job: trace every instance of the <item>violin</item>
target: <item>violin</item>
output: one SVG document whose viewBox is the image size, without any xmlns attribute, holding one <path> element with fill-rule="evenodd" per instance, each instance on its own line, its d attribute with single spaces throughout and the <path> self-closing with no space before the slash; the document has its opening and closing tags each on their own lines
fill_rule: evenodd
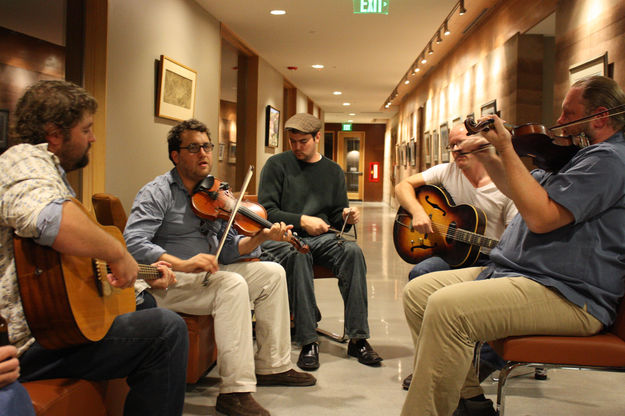
<svg viewBox="0 0 625 416">
<path fill-rule="evenodd" d="M 558 136 L 553 134 L 550 130 L 559 126 L 548 128 L 540 124 L 534 123 L 530 123 L 514 126 L 504 122 L 504 127 L 509 130 L 512 135 L 512 143 L 516 153 L 520 156 L 527 156 L 533 159 L 535 165 L 539 168 L 548 171 L 558 171 L 582 148 L 591 144 L 589 140 L 583 132 L 576 136 Z M 469 136 L 483 131 L 487 131 L 493 128 L 494 119 L 490 119 L 477 123 L 471 118 L 466 118 L 464 124 Z"/>
<path fill-rule="evenodd" d="M 194 188 L 191 199 L 191 206 L 194 213 L 201 218 L 213 221 L 219 218 L 228 220 L 237 200 L 232 194 L 229 185 L 209 175 Z M 236 213 L 233 226 L 242 234 L 249 236 L 254 235 L 264 228 L 271 228 L 273 224 L 267 220 L 267 214 L 265 209 L 259 204 L 247 200 L 243 200 Z M 298 251 L 304 254 L 309 252 L 309 247 L 293 234 L 289 241 Z"/>
</svg>

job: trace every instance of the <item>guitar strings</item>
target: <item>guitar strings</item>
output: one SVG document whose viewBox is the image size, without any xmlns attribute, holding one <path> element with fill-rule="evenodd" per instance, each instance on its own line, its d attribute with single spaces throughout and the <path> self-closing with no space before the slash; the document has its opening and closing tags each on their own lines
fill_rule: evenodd
<svg viewBox="0 0 625 416">
<path fill-rule="evenodd" d="M 448 237 L 455 240 L 463 241 L 469 243 L 476 243 L 480 241 L 486 244 L 476 244 L 479 245 L 483 245 L 489 248 L 493 248 L 498 242 L 482 235 L 459 228 L 454 228 L 455 232 L 450 232 L 447 225 L 435 222 L 431 222 L 435 229 L 435 232 L 444 237 Z M 396 219 L 396 223 L 402 226 L 410 229 L 410 226 Z M 403 217 L 411 218 L 410 216 L 404 214 Z M 445 231 L 441 231 L 441 227 L 447 230 Z"/>
</svg>

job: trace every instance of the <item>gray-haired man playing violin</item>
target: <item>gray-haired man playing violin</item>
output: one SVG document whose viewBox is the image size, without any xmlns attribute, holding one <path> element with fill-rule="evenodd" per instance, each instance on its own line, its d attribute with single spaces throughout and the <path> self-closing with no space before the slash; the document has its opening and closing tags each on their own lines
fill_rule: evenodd
<svg viewBox="0 0 625 416">
<path fill-rule="evenodd" d="M 175 272 L 177 281 L 166 290 L 149 289 L 159 306 L 179 312 L 198 315 L 213 315 L 218 355 L 217 364 L 221 378 L 220 392 L 216 406 L 217 410 L 228 415 L 270 415 L 251 396 L 257 385 L 310 386 L 316 383 L 314 376 L 293 371 L 290 356 L 290 332 L 288 304 L 284 269 L 277 263 L 241 260 L 257 258 L 260 254 L 259 244 L 267 240 L 285 241 L 290 237 L 290 227 L 282 223 L 276 223 L 253 236 L 241 236 L 234 229 L 227 230 L 227 221 L 217 218 L 213 221 L 200 219 L 191 209 L 191 197 L 196 186 L 209 175 L 212 165 L 212 145 L 207 127 L 197 120 L 187 120 L 172 128 L 168 136 L 168 154 L 175 167 L 170 171 L 156 178 L 141 189 L 135 198 L 124 234 L 129 252 L 139 261 L 150 259 L 167 259 Z M 256 317 L 257 354 L 254 354 L 250 310 L 252 302 Z M 214 255 L 224 233 L 228 236 L 218 259 Z"/>
<path fill-rule="evenodd" d="M 574 83 L 563 101 L 559 123 L 566 123 L 597 113 L 586 122 L 565 128 L 565 135 L 585 134 L 592 145 L 579 150 L 558 172 L 528 171 L 514 150 L 510 135 L 499 118 L 493 115 L 494 127 L 477 138 L 470 138 L 463 143 L 463 151 L 473 151 L 488 143 L 492 145 L 474 153 L 480 160 L 499 189 L 514 201 L 519 213 L 505 231 L 498 246 L 489 253 L 492 263 L 486 267 L 432 273 L 411 281 L 404 289 L 404 309 L 417 349 L 414 375 L 402 413 L 406 415 L 449 415 L 458 407 L 454 415 L 495 415 L 492 403 L 484 397 L 471 365 L 474 343 L 519 335 L 589 336 L 612 324 L 625 287 L 623 276 L 625 265 L 625 142 L 623 135 L 625 115 L 614 115 L 608 110 L 625 103 L 625 94 L 613 80 L 603 77 L 593 77 Z"/>
</svg>

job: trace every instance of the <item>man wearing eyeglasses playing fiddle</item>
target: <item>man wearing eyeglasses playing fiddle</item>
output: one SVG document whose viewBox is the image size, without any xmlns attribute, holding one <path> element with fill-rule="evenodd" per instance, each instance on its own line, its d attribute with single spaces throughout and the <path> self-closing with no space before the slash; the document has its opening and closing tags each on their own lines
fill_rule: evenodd
<svg viewBox="0 0 625 416">
<path fill-rule="evenodd" d="M 269 221 L 282 221 L 291 224 L 310 248 L 310 253 L 305 254 L 297 252 L 281 242 L 268 241 L 263 244 L 263 259 L 277 261 L 285 267 L 289 289 L 289 301 L 294 318 L 295 330 L 294 341 L 302 347 L 297 364 L 303 370 L 316 370 L 319 366 L 318 336 L 315 329 L 319 318 L 314 292 L 313 263 L 329 267 L 339 279 L 339 286 L 345 308 L 345 335 L 350 338 L 347 353 L 364 365 L 379 366 L 382 359 L 368 343 L 369 333 L 365 259 L 360 248 L 355 242 L 339 239 L 330 229 L 341 229 L 346 221 L 347 229 L 359 221 L 359 212 L 353 208 L 349 208 L 344 173 L 339 165 L 320 154 L 317 149 L 321 133 L 322 121 L 310 114 L 299 113 L 287 120 L 285 125 L 292 151 L 284 152 L 270 157 L 262 170 L 259 185 L 259 202 L 267 211 Z"/>
<path fill-rule="evenodd" d="M 612 324 L 625 289 L 623 274 L 625 262 L 625 140 L 623 136 L 625 95 L 616 82 L 606 77 L 594 76 L 574 83 L 564 98 L 559 124 L 567 124 L 563 131 L 567 135 L 585 134 L 591 144 L 579 150 L 558 171 L 550 172 L 539 169 L 529 172 L 515 151 L 510 133 L 497 116 L 489 116 L 480 121 L 493 120 L 490 129 L 465 141 L 460 150 L 477 156 L 499 189 L 514 201 L 519 213 L 505 231 L 499 243 L 490 253 L 491 263 L 486 268 L 471 268 L 432 273 L 410 281 L 403 291 L 404 311 L 418 351 L 413 378 L 401 415 L 450 415 L 457 406 L 456 415 L 496 415 L 492 406 L 475 409 L 475 402 L 484 402 L 484 397 L 471 364 L 474 346 L 476 342 L 526 335 L 590 336 Z"/>
<path fill-rule="evenodd" d="M 136 196 L 124 233 L 129 252 L 139 261 L 151 259 L 165 259 L 172 265 L 177 281 L 166 290 L 149 289 L 159 306 L 179 312 L 197 315 L 213 315 L 215 324 L 215 338 L 217 346 L 217 365 L 221 379 L 220 392 L 215 406 L 218 411 L 232 416 L 245 415 L 265 416 L 270 414 L 250 395 L 256 390 L 256 385 L 309 386 L 316 384 L 316 379 L 311 375 L 293 370 L 291 360 L 288 303 L 284 269 L 276 263 L 260 261 L 240 261 L 259 257 L 261 243 L 269 239 L 283 241 L 289 239 L 290 227 L 282 223 L 276 223 L 252 236 L 239 235 L 234 229 L 227 230 L 227 221 L 223 219 L 206 220 L 196 216 L 191 207 L 191 198 L 197 185 L 209 175 L 212 165 L 212 145 L 207 127 L 201 122 L 191 119 L 178 124 L 171 129 L 168 136 L 168 154 L 175 167 L 144 186 Z M 255 306 L 257 351 L 254 355 L 250 308 L 250 301 Z M 220 240 L 225 233 L 227 236 L 218 260 L 215 255 Z M 138 289 L 148 288 L 146 283 Z"/>
</svg>

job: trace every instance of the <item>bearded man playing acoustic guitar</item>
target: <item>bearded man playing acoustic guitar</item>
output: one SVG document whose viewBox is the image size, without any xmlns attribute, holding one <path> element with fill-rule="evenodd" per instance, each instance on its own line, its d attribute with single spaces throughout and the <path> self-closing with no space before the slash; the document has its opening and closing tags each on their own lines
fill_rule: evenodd
<svg viewBox="0 0 625 416">
<path fill-rule="evenodd" d="M 9 323 L 9 340 L 17 349 L 21 370 L 20 381 L 59 378 L 82 378 L 90 380 L 103 380 L 126 377 L 130 388 L 125 404 L 125 415 L 181 415 L 184 403 L 186 362 L 188 350 L 187 330 L 184 321 L 173 312 L 158 308 L 116 316 L 105 336 L 99 341 L 57 350 L 44 349 L 33 337 L 26 321 L 18 284 L 12 238 L 14 234 L 31 239 L 43 246 L 48 246 L 65 255 L 96 258 L 107 262 L 112 272 L 107 277 L 111 285 L 117 288 L 132 288 L 139 272 L 139 267 L 122 243 L 107 233 L 85 214 L 81 207 L 71 199 L 75 195 L 65 176 L 65 172 L 84 167 L 88 162 L 88 150 L 94 141 L 93 120 L 98 103 L 83 89 L 66 81 L 40 81 L 29 88 L 18 102 L 15 112 L 14 138 L 21 143 L 9 148 L 0 158 L 0 313 Z M 161 277 L 151 283 L 165 288 L 175 278 L 164 262 L 158 265 Z M 134 295 L 131 290 L 130 297 L 134 307 Z"/>
<path fill-rule="evenodd" d="M 395 188 L 396 196 L 401 206 L 412 215 L 411 225 L 416 233 L 425 234 L 434 233 L 432 221 L 416 197 L 415 190 L 424 185 L 435 185 L 444 187 L 456 205 L 467 204 L 482 210 L 486 216 L 485 238 L 497 240 L 517 213 L 514 203 L 497 189 L 481 162 L 472 154 L 461 154 L 459 148 L 467 138 L 467 129 L 462 125 L 457 125 L 451 129 L 449 137 L 449 148 L 452 153 L 453 162 L 436 165 L 425 171 L 411 176 L 401 181 Z M 452 268 L 443 258 L 435 255 L 415 264 L 409 274 L 409 280 L 434 271 L 448 270 Z M 484 380 L 491 372 L 501 367 L 500 358 L 485 344 L 481 353 L 480 368 L 480 381 Z M 475 263 L 466 266 L 482 266 L 488 263 L 490 249 L 482 246 Z M 412 377 L 411 373 L 402 383 L 403 388 L 408 390 Z"/>
</svg>

